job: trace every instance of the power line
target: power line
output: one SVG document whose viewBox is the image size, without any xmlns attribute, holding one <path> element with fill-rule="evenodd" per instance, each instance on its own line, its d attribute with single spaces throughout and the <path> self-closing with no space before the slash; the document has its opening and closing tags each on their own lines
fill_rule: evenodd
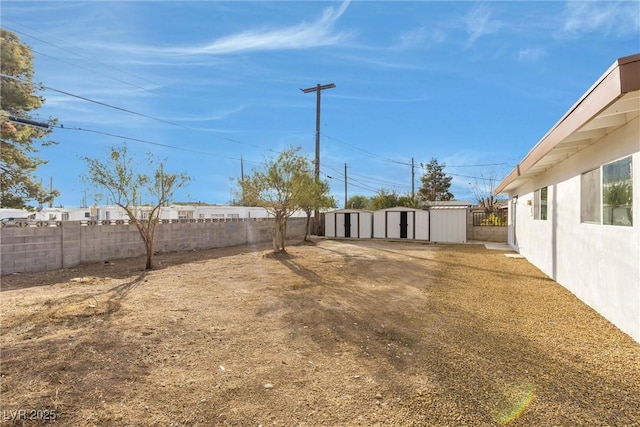
<svg viewBox="0 0 640 427">
<path fill-rule="evenodd" d="M 502 163 L 491 163 L 485 164 L 465 165 L 450 165 L 446 164 L 445 167 L 456 168 L 474 167 L 478 167 L 497 166 L 506 165 L 509 163 L 505 162 L 500 162 Z"/>
<path fill-rule="evenodd" d="M 350 186 L 359 188 L 364 190 L 368 192 L 372 192 L 374 193 L 378 191 L 379 190 L 365 185 L 361 185 L 350 182 L 349 184 Z M 337 181 L 342 182 L 345 180 L 337 178 L 327 174 L 326 173 L 321 171 L 321 174 L 325 175 L 328 179 L 331 179 Z"/>
<path fill-rule="evenodd" d="M 6 26 L 5 24 L 4 27 L 10 31 L 20 34 L 54 47 L 82 58 L 122 73 L 130 75 L 148 83 L 152 83 L 154 85 L 159 86 L 159 84 L 145 78 L 129 72 L 124 71 L 110 65 L 94 59 L 88 56 L 78 53 L 66 48 L 61 47 L 53 43 L 39 38 L 34 36 Z M 23 24 L 19 22 L 9 18 L 3 17 L 4 20 L 8 20 L 16 23 L 24 27 L 42 34 L 47 37 L 51 37 L 49 35 L 40 31 L 36 29 Z"/>
<path fill-rule="evenodd" d="M 31 51 L 40 55 L 75 67 L 83 70 L 88 71 L 103 77 L 143 90 L 151 93 L 160 94 L 160 92 L 155 91 L 123 80 L 104 74 L 98 72 L 89 68 L 80 66 L 76 64 L 72 63 L 38 51 L 32 48 L 31 47 Z"/>
<path fill-rule="evenodd" d="M 63 125 L 52 126 L 63 130 L 68 130 L 79 131 L 97 134 L 134 142 L 144 143 L 145 144 L 185 151 L 212 156 L 219 158 L 224 158 L 232 160 L 241 160 L 243 159 L 227 156 L 221 155 L 218 153 L 211 153 L 167 144 L 121 135 L 119 135 L 107 132 L 83 128 L 77 127 L 66 127 Z M 259 164 L 259 162 L 244 159 L 250 163 Z"/>
<path fill-rule="evenodd" d="M 355 150 L 359 151 L 370 156 L 389 162 L 404 165 L 410 166 L 410 163 L 403 162 L 388 158 L 368 151 L 355 146 L 335 137 L 322 133 L 325 137 L 336 141 L 348 146 Z"/>
<path fill-rule="evenodd" d="M 398 164 L 406 166 L 412 166 L 412 163 L 397 160 L 382 156 L 363 149 L 338 138 L 323 133 L 322 135 L 332 140 L 336 141 L 349 147 L 353 149 L 373 157 L 392 163 Z M 445 165 L 446 168 L 455 168 L 476 167 L 499 166 L 508 164 L 505 162 L 498 163 L 477 164 L 467 165 Z"/>
<path fill-rule="evenodd" d="M 69 92 L 54 88 L 45 85 L 41 85 L 42 88 L 48 90 L 93 103 L 110 108 L 131 114 L 143 117 L 175 126 L 191 130 L 196 130 L 186 126 L 173 122 L 163 119 L 151 116 L 143 113 L 139 113 L 125 108 L 116 106 L 79 95 L 74 94 Z M 24 81 L 16 77 L 8 75 L 2 73 L 0 76 L 16 81 L 22 84 L 27 84 Z"/>
<path fill-rule="evenodd" d="M 348 177 L 347 181 L 353 185 L 354 186 L 370 191 L 377 192 L 379 189 L 368 185 L 368 184 L 359 180 L 353 179 L 352 177 Z M 339 171 L 334 168 L 330 167 L 327 167 L 330 169 L 335 172 L 338 176 L 342 176 L 344 181 L 344 173 Z"/>
<path fill-rule="evenodd" d="M 169 124 L 193 131 L 216 133 L 215 130 L 196 129 L 163 119 L 119 107 L 61 90 L 41 85 L 45 89 L 49 90 L 97 104 L 154 120 Z M 132 76 L 157 86 L 160 84 L 147 79 L 119 69 L 85 55 L 83 55 L 32 35 L 6 26 L 3 27 L 14 32 L 34 39 L 57 48 L 61 50 L 96 63 L 101 65 Z M 55 60 L 74 66 L 131 86 L 146 91 L 162 95 L 161 93 L 117 78 L 108 76 L 91 69 L 77 65 L 34 50 L 30 48 L 32 51 Z M 223 137 L 216 135 L 216 138 L 227 141 L 252 146 L 264 150 L 276 152 L 269 148 L 227 137 Z M 16 23 L 46 36 L 50 36 L 34 28 L 30 27 L 12 19 L 6 18 L 5 19 Z M 26 83 L 12 76 L 2 75 L 5 77 L 10 78 L 24 84 Z"/>
<path fill-rule="evenodd" d="M 192 128 L 175 122 L 159 118 L 121 107 L 116 106 L 106 103 L 58 89 L 43 85 L 40 86 L 44 89 L 59 93 L 79 99 L 117 110 L 167 124 L 192 131 L 201 132 L 216 132 L 212 131 Z M 267 148 L 253 144 L 249 144 L 239 140 L 232 138 L 216 136 L 216 138 L 235 143 L 250 145 L 260 149 L 273 151 Z M 0 76 L 16 81 L 22 84 L 27 84 L 27 82 L 13 76 L 0 73 Z"/>
<path fill-rule="evenodd" d="M 402 184 L 394 182 L 377 179 L 369 176 L 364 175 L 351 172 L 351 175 L 354 175 L 362 177 L 367 179 L 370 181 L 379 183 L 384 184 L 398 186 L 405 186 L 405 184 Z"/>
<path fill-rule="evenodd" d="M 448 173 L 448 175 L 459 177 L 463 177 L 464 178 L 480 180 L 487 181 L 495 181 L 495 179 L 489 178 L 479 177 L 464 175 L 452 173 Z"/>
</svg>

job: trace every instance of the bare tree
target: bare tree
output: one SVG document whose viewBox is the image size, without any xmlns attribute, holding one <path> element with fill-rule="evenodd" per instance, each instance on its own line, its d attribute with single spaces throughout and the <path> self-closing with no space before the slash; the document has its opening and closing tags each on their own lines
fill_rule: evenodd
<svg viewBox="0 0 640 427">
<path fill-rule="evenodd" d="M 469 183 L 477 203 L 480 207 L 484 209 L 486 213 L 492 213 L 496 211 L 499 198 L 494 195 L 494 190 L 498 181 L 495 172 L 490 172 L 486 178 L 482 172 L 480 175 L 473 183 Z"/>
</svg>

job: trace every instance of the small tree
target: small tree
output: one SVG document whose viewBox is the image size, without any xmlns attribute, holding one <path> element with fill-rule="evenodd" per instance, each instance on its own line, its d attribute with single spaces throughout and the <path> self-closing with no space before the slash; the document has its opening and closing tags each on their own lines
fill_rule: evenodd
<svg viewBox="0 0 640 427">
<path fill-rule="evenodd" d="M 368 209 L 370 204 L 370 199 L 365 196 L 359 195 L 355 195 L 350 197 L 347 201 L 345 208 L 356 209 Z"/>
<path fill-rule="evenodd" d="M 263 207 L 275 217 L 275 223 L 273 237 L 274 252 L 285 252 L 286 231 L 288 218 L 300 209 L 299 201 L 301 192 L 305 189 L 311 172 L 309 159 L 298 154 L 300 147 L 295 148 L 291 147 L 284 151 L 274 160 L 266 160 L 262 169 L 254 170 L 252 175 L 246 177 L 240 182 L 244 194 L 245 202 L 250 205 Z"/>
<path fill-rule="evenodd" d="M 395 190 L 385 190 L 383 189 L 370 198 L 370 206 L 372 210 L 377 210 L 401 206 L 413 208 L 420 208 L 420 202 L 413 198 L 409 194 L 403 195 L 398 194 Z"/>
<path fill-rule="evenodd" d="M 314 210 L 319 211 L 320 209 L 336 207 L 337 205 L 336 200 L 328 194 L 330 189 L 328 182 L 320 180 L 316 181 L 313 175 L 310 173 L 301 177 L 301 181 L 296 195 L 296 203 L 306 214 L 306 223 L 304 241 L 308 241 L 311 214 Z"/>
<path fill-rule="evenodd" d="M 370 201 L 370 205 L 373 210 L 378 210 L 397 206 L 398 194 L 394 191 L 390 190 L 380 189 L 375 195 L 371 197 Z"/>
<path fill-rule="evenodd" d="M 449 190 L 451 185 L 452 177 L 445 174 L 444 170 L 446 163 L 438 164 L 437 159 L 433 158 L 429 163 L 425 165 L 425 172 L 421 178 L 422 186 L 418 191 L 419 196 L 424 200 L 429 201 L 446 201 L 453 200 L 454 196 Z"/>
<path fill-rule="evenodd" d="M 422 207 L 422 203 L 418 199 L 413 197 L 409 194 L 405 194 L 398 197 L 397 204 L 398 202 L 397 206 L 409 207 L 410 208 L 421 209 Z"/>
<path fill-rule="evenodd" d="M 106 161 L 85 157 L 81 158 L 88 163 L 88 174 L 84 178 L 88 183 L 96 187 L 105 189 L 116 205 L 124 209 L 131 223 L 135 225 L 143 241 L 146 251 L 146 270 L 152 269 L 152 262 L 156 227 L 159 222 L 159 216 L 161 207 L 167 204 L 177 189 L 184 187 L 190 178 L 180 173 L 172 174 L 165 171 L 163 162 L 149 154 L 147 165 L 152 172 L 150 176 L 140 172 L 128 150 L 126 143 L 119 147 L 111 147 Z M 136 204 L 144 199 L 147 203 L 145 208 Z"/>
</svg>

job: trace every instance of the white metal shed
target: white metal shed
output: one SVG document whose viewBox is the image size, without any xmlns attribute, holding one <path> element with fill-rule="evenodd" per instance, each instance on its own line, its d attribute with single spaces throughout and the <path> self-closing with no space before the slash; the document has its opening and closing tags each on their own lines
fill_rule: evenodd
<svg viewBox="0 0 640 427">
<path fill-rule="evenodd" d="M 460 201 L 449 201 L 447 202 L 427 202 L 425 205 L 429 211 L 430 215 L 429 233 L 431 242 L 452 243 L 465 243 L 467 232 L 467 219 L 468 211 L 472 203 Z"/>
<path fill-rule="evenodd" d="M 373 214 L 374 227 L 373 238 L 393 238 L 423 240 L 429 240 L 429 212 L 424 210 L 402 207 L 394 207 L 375 211 Z"/>
<path fill-rule="evenodd" d="M 371 238 L 373 230 L 373 212 L 365 210 L 349 209 L 337 210 L 325 213 L 325 237 L 356 238 Z"/>
</svg>

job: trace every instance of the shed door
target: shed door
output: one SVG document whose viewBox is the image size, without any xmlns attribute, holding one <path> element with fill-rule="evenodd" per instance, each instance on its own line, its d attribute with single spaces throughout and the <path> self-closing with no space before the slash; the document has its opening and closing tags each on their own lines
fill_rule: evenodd
<svg viewBox="0 0 640 427">
<path fill-rule="evenodd" d="M 349 213 L 345 213 L 344 216 L 344 237 L 351 237 L 351 214 Z"/>
<path fill-rule="evenodd" d="M 400 212 L 387 211 L 385 212 L 386 218 L 386 225 L 385 238 L 391 238 L 391 239 L 400 237 L 400 226 L 399 228 L 400 220 Z"/>
<path fill-rule="evenodd" d="M 400 238 L 407 238 L 408 218 L 408 212 L 404 211 L 400 213 Z"/>
</svg>

